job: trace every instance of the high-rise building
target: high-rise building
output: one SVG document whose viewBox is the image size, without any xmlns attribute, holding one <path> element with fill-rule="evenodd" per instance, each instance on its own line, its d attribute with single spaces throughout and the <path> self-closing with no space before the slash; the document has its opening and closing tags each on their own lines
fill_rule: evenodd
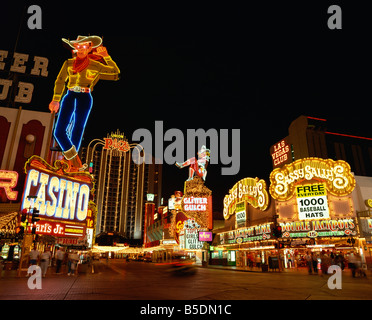
<svg viewBox="0 0 372 320">
<path fill-rule="evenodd" d="M 275 168 L 302 158 L 310 157 L 329 158 L 335 160 L 343 160 L 349 163 L 354 174 L 360 176 L 372 176 L 372 137 L 364 137 L 331 131 L 326 124 L 328 120 L 305 116 L 300 116 L 291 123 L 288 130 L 289 135 L 271 147 L 270 152 L 273 162 L 273 167 Z"/>
<path fill-rule="evenodd" d="M 89 143 L 88 147 L 82 148 L 82 154 L 81 159 L 89 166 L 89 170 L 94 176 L 95 180 L 95 195 L 94 200 L 97 206 L 97 218 L 96 233 L 97 235 L 103 232 L 114 232 L 122 235 L 129 239 L 142 240 L 144 231 L 145 204 L 147 200 L 147 194 L 154 194 L 154 203 L 159 207 L 161 200 L 162 178 L 162 165 L 152 163 L 147 165 L 146 161 L 139 165 L 135 163 L 132 159 L 133 150 L 140 150 L 137 144 L 129 144 L 127 138 L 118 129 L 117 132 L 108 134 L 106 138 L 93 140 Z M 146 155 L 147 159 L 152 156 Z"/>
</svg>

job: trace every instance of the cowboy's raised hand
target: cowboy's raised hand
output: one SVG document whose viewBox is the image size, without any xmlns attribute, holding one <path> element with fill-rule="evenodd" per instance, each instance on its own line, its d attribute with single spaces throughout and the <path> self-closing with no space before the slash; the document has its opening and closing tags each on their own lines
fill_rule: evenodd
<svg viewBox="0 0 372 320">
<path fill-rule="evenodd" d="M 109 55 L 107 51 L 107 48 L 102 46 L 98 46 L 100 47 L 96 48 L 96 54 L 101 56 L 104 57 L 108 57 Z"/>
</svg>

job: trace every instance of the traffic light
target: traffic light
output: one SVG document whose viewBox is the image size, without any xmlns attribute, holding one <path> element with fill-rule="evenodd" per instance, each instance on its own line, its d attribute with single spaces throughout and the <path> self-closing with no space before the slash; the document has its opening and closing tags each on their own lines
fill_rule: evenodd
<svg viewBox="0 0 372 320">
<path fill-rule="evenodd" d="M 24 232 L 27 227 L 28 222 L 27 218 L 28 214 L 28 210 L 26 208 L 21 211 L 21 217 L 19 225 L 17 227 L 16 232 L 17 236 L 21 236 L 21 238 L 24 234 Z"/>
<path fill-rule="evenodd" d="M 22 225 L 21 224 L 18 228 L 18 230 L 17 235 L 22 236 L 23 236 L 24 232 L 24 226 Z"/>
<path fill-rule="evenodd" d="M 275 225 L 273 229 L 273 235 L 278 238 L 281 238 L 282 236 L 282 227 L 279 225 Z"/>
<path fill-rule="evenodd" d="M 23 209 L 21 212 L 21 221 L 22 223 L 26 221 L 27 217 L 27 209 Z"/>
<path fill-rule="evenodd" d="M 38 211 L 35 207 L 32 212 L 32 223 L 35 223 L 39 221 L 40 220 L 39 215 L 39 209 Z"/>
</svg>

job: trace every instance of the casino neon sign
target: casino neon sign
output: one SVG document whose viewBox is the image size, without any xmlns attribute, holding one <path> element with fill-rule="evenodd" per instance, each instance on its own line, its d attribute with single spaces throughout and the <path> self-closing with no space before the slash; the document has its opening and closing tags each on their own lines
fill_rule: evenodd
<svg viewBox="0 0 372 320">
<path fill-rule="evenodd" d="M 26 170 L 27 174 L 23 196 L 22 207 L 27 209 L 32 206 L 39 210 L 40 219 L 59 219 L 66 222 L 85 222 L 88 214 L 88 206 L 92 183 L 92 179 L 90 175 L 84 172 L 66 173 L 67 168 L 57 160 L 57 167 L 53 167 L 47 164 L 41 157 L 33 156 L 26 163 Z M 30 195 L 36 195 L 36 200 L 27 198 Z"/>
<path fill-rule="evenodd" d="M 230 190 L 228 195 L 225 195 L 224 200 L 224 208 L 223 215 L 225 220 L 229 219 L 231 215 L 235 213 L 237 203 L 245 201 L 254 207 L 260 209 L 261 211 L 265 211 L 269 204 L 269 198 L 266 186 L 266 182 L 262 179 L 260 179 L 256 178 L 245 178 L 236 183 Z"/>
<path fill-rule="evenodd" d="M 293 197 L 296 185 L 300 184 L 304 182 L 313 180 L 324 183 L 328 192 L 336 196 L 346 196 L 352 192 L 356 184 L 355 179 L 351 173 L 350 165 L 346 162 L 341 160 L 335 161 L 331 159 L 324 159 L 311 157 L 297 160 L 280 168 L 273 170 L 270 175 L 270 179 L 271 183 L 269 191 L 273 198 L 280 201 L 286 201 Z"/>
<path fill-rule="evenodd" d="M 32 168 L 28 174 L 25 186 L 23 204 L 23 208 L 28 208 L 31 204 L 30 200 L 26 197 L 30 192 L 32 186 L 37 187 L 36 195 L 37 197 L 33 205 L 39 210 L 39 214 L 51 217 L 72 220 L 84 221 L 87 216 L 90 189 L 88 185 L 44 173 Z"/>
</svg>

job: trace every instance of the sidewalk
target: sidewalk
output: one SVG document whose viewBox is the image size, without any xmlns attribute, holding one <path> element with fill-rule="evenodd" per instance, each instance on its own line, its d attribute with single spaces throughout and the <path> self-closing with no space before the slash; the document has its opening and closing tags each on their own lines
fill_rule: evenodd
<svg viewBox="0 0 372 320">
<path fill-rule="evenodd" d="M 247 272 L 261 273 L 268 274 L 295 274 L 304 275 L 308 274 L 308 270 L 307 267 L 292 268 L 288 268 L 283 270 L 274 269 L 276 270 L 270 269 L 264 272 L 263 273 L 262 268 L 254 267 L 250 268 L 250 267 L 225 266 L 219 265 L 209 265 L 206 267 L 200 265 L 197 266 L 201 268 L 206 268 L 224 270 L 234 271 Z M 352 269 L 345 268 L 342 274 L 348 276 L 352 277 L 351 270 Z M 367 279 L 372 279 L 372 270 L 370 269 L 366 271 Z M 311 273 L 314 275 L 321 275 L 320 269 L 318 273 Z"/>
<path fill-rule="evenodd" d="M 4 270 L 0 270 L 0 280 L 6 278 L 25 278 L 27 274 L 26 271 L 22 271 L 20 276 L 18 276 L 18 270 L 8 270 L 2 269 Z M 67 276 L 67 265 L 62 265 L 61 270 L 59 274 L 56 273 L 56 266 L 50 266 L 48 267 L 46 277 L 54 276 L 58 277 L 63 276 Z M 81 274 L 93 273 L 97 272 L 103 268 L 104 264 L 98 261 L 93 261 L 86 272 L 81 272 Z M 79 273 L 79 271 L 75 271 L 75 275 Z M 81 269 L 81 265 L 79 265 L 80 267 Z"/>
</svg>

